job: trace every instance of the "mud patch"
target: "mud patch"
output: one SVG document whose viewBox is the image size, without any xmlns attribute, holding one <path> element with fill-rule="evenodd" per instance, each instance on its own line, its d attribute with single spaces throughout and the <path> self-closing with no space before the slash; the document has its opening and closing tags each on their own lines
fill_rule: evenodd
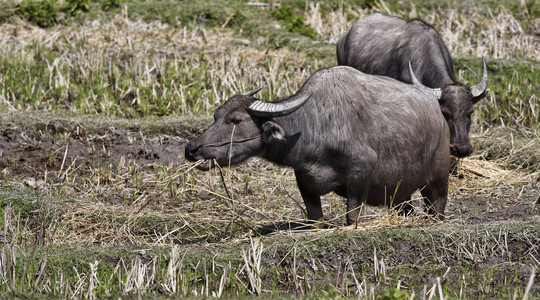
<svg viewBox="0 0 540 300">
<path fill-rule="evenodd" d="M 43 178 L 45 171 L 65 171 L 69 168 L 77 167 L 83 174 L 86 169 L 107 165 L 114 165 L 122 161 L 132 161 L 142 166 L 148 166 L 156 163 L 161 164 L 181 164 L 183 160 L 183 149 L 188 139 L 182 137 L 163 135 L 149 137 L 140 132 L 132 132 L 122 129 L 110 128 L 105 134 L 95 135 L 78 134 L 74 132 L 58 134 L 54 129 L 50 129 L 35 131 L 25 130 L 15 126 L 11 126 L 3 131 L 0 135 L 0 147 L 2 151 L 0 158 L 0 168 L 7 170 L 13 176 L 26 178 L 28 177 Z"/>
</svg>

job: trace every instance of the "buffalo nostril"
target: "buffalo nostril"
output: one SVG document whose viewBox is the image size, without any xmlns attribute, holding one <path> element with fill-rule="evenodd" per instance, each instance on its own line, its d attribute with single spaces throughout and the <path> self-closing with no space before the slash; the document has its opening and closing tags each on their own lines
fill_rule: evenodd
<svg viewBox="0 0 540 300">
<path fill-rule="evenodd" d="M 455 146 L 451 144 L 450 145 L 450 150 L 451 154 L 455 156 L 457 154 L 457 150 Z"/>
<path fill-rule="evenodd" d="M 185 148 L 185 156 L 187 159 L 194 160 L 194 155 L 201 146 L 197 143 L 191 142 L 187 144 Z"/>
<path fill-rule="evenodd" d="M 472 146 L 468 145 L 453 145 L 451 144 L 450 146 L 451 154 L 454 156 L 461 158 L 469 156 L 473 151 Z"/>
</svg>

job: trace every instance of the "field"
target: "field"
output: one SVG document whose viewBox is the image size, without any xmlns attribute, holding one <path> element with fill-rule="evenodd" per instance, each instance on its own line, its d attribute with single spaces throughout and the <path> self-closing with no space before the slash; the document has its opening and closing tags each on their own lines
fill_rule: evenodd
<svg viewBox="0 0 540 300">
<path fill-rule="evenodd" d="M 184 1 L 55 1 L 56 11 L 22 2 L 0 0 L 0 298 L 188 298 L 265 296 L 269 298 L 452 299 L 491 298 L 540 299 L 540 4 L 532 0 L 517 1 L 415 0 L 270 1 L 274 9 L 239 0 Z M 211 125 L 213 110 L 233 95 L 263 86 L 259 98 L 272 101 L 293 94 L 315 70 L 336 65 L 335 44 L 355 20 L 378 11 L 407 19 L 422 18 L 435 26 L 453 55 L 458 81 L 472 86 L 481 79 L 481 56 L 487 57 L 490 94 L 475 106 L 470 136 L 475 150 L 471 157 L 460 160 L 450 178 L 448 217 L 443 223 L 421 217 L 402 217 L 385 208 L 368 207 L 367 214 L 355 228 L 345 226 L 345 200 L 331 193 L 322 198 L 326 229 L 302 228 L 305 211 L 292 171 L 255 158 L 240 166 L 203 172 L 183 158 L 184 145 Z M 421 212 L 421 194 L 414 194 L 414 207 Z"/>
</svg>

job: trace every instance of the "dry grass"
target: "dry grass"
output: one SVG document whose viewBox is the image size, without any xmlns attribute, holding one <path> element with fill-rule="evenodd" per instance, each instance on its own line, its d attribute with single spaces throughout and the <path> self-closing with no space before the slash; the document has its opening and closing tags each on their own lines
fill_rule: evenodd
<svg viewBox="0 0 540 300">
<path fill-rule="evenodd" d="M 232 32 L 216 29 L 207 30 L 196 25 L 166 31 L 167 26 L 158 22 L 146 23 L 130 20 L 124 13 L 103 24 L 98 21 L 78 27 L 62 27 L 54 31 L 40 29 L 23 22 L 0 25 L 0 54 L 6 57 L 12 57 L 29 65 L 37 63 L 36 59 L 41 59 L 41 51 L 70 48 L 76 50 L 64 51 L 48 64 L 51 72 L 47 85 L 61 90 L 60 96 L 47 91 L 33 104 L 35 108 L 51 110 L 60 99 L 69 98 L 75 96 L 67 88 L 71 83 L 93 81 L 98 85 L 112 88 L 114 97 L 127 100 L 142 111 L 162 108 L 180 113 L 195 112 L 211 113 L 214 108 L 234 93 L 242 93 L 257 86 L 265 86 L 264 95 L 272 99 L 289 95 L 297 90 L 299 86 L 313 71 L 302 56 L 285 48 L 271 51 L 257 50 L 254 46 L 267 42 L 264 38 L 252 41 L 236 38 Z M 90 94 L 68 109 L 87 112 L 104 112 L 108 114 L 127 114 L 118 107 L 118 99 L 112 99 L 110 95 Z M 24 109 L 17 93 L 5 82 L 7 89 L 0 93 L 1 102 L 16 110 Z M 169 83 L 157 79 L 171 72 L 178 74 Z M 149 102 L 148 96 L 163 98 L 166 103 L 156 104 Z M 150 95 L 142 94 L 142 89 L 150 89 Z M 194 90 L 193 86 L 202 87 Z M 96 81 L 95 76 L 102 77 Z"/>
<path fill-rule="evenodd" d="M 121 162 L 117 166 L 92 169 L 82 172 L 48 172 L 46 182 L 57 182 L 50 185 L 35 186 L 43 193 L 51 195 L 47 205 L 62 219 L 60 224 L 50 224 L 49 232 L 56 225 L 55 234 L 49 237 L 52 244 L 143 245 L 150 246 L 202 241 L 245 239 L 268 227 L 271 231 L 282 228 L 281 234 L 316 234 L 322 230 L 288 228 L 288 224 L 299 224 L 304 221 L 302 200 L 297 189 L 292 170 L 280 168 L 260 160 L 254 159 L 245 165 L 231 169 L 223 169 L 225 184 L 220 180 L 219 170 L 203 172 L 194 169 L 195 164 L 142 167 L 132 163 Z M 459 189 L 450 195 L 450 205 L 456 205 L 464 195 L 489 196 L 506 189 L 513 194 L 518 193 L 522 186 L 533 181 L 537 175 L 504 168 L 502 163 L 486 161 L 477 156 L 459 161 L 459 177 L 451 177 L 451 187 Z M 421 215 L 414 217 L 400 217 L 391 209 L 369 207 L 357 225 L 343 227 L 345 213 L 345 202 L 343 198 L 330 194 L 323 197 L 323 208 L 330 230 L 370 230 L 378 228 L 397 228 L 427 226 L 436 223 Z M 422 201 L 420 194 L 416 194 L 412 201 L 417 211 L 421 211 Z M 33 240 L 31 231 L 20 234 L 28 241 Z M 503 203 L 516 200 L 499 195 Z M 62 195 L 62 200 L 58 202 L 55 195 Z M 457 217 L 458 221 L 462 216 L 452 216 L 450 222 Z M 74 165 L 74 169 L 82 168 L 83 161 L 80 166 Z"/>
<path fill-rule="evenodd" d="M 433 25 L 437 30 L 454 57 L 478 57 L 485 56 L 491 59 L 510 59 L 518 57 L 534 59 L 540 62 L 540 40 L 533 34 L 525 32 L 521 25 L 509 10 L 501 6 L 494 10 L 484 5 L 477 5 L 473 8 L 463 9 L 448 9 L 441 11 L 417 11 L 413 4 L 411 11 L 391 11 L 385 1 L 377 1 L 376 11 L 382 12 L 387 14 L 400 16 L 406 19 L 420 18 Z M 323 18 L 319 3 L 310 3 L 309 10 L 306 14 L 307 23 L 311 25 L 322 38 L 332 43 L 337 42 L 338 38 L 346 32 L 357 19 L 371 14 L 370 10 L 358 8 L 354 9 L 342 7 L 336 11 L 328 13 Z"/>
<path fill-rule="evenodd" d="M 465 178 L 464 182 L 474 184 L 481 187 L 488 187 L 496 185 L 497 183 L 504 182 L 508 184 L 520 184 L 531 181 L 538 175 L 524 172 L 520 170 L 510 169 L 505 168 L 503 164 L 499 162 L 487 161 L 477 157 L 473 157 L 461 160 L 458 167 L 459 171 Z"/>
<path fill-rule="evenodd" d="M 195 23 L 179 28 L 172 28 L 157 21 L 148 23 L 127 18 L 129 12 L 125 10 L 108 21 L 93 21 L 77 27 L 59 27 L 54 30 L 41 29 L 22 22 L 0 25 L 0 55 L 20 64 L 24 84 L 6 76 L 0 76 L 0 84 L 5 86 L 0 92 L 0 102 L 9 110 L 23 110 L 29 108 L 51 110 L 61 107 L 77 112 L 127 116 L 155 114 L 184 114 L 190 112 L 209 114 L 232 94 L 244 92 L 258 86 L 265 86 L 261 95 L 268 99 L 281 98 L 294 93 L 310 74 L 321 67 L 334 65 L 336 60 L 325 57 L 322 61 L 308 62 L 305 53 L 284 47 L 274 50 L 267 37 L 244 39 L 233 31 L 220 29 L 206 29 Z M 454 57 L 479 57 L 483 55 L 491 59 L 527 58 L 540 60 L 540 43 L 533 33 L 526 33 L 511 13 L 502 7 L 496 9 L 480 6 L 474 9 L 461 10 L 449 9 L 443 13 L 431 11 L 401 11 L 389 13 L 407 18 L 420 17 L 435 25 Z M 354 20 L 367 15 L 369 10 L 343 8 L 322 14 L 319 3 L 313 3 L 306 12 L 306 20 L 318 33 L 318 40 L 333 43 L 348 29 Z M 73 87 L 85 82 L 98 89 L 73 91 Z M 47 69 L 33 74 L 35 66 L 45 62 Z M 379 11 L 388 11 L 387 5 L 379 0 Z M 55 53 L 55 57 L 49 58 L 42 53 Z M 48 75 L 37 75 L 47 71 Z"/>
<path fill-rule="evenodd" d="M 70 269 L 60 273 L 47 267 L 49 259 L 48 254 L 36 255 L 40 268 L 29 269 L 28 273 L 32 286 L 28 290 L 40 293 L 53 294 L 73 298 L 87 298 L 94 299 L 117 294 L 142 296 L 148 294 L 217 297 L 241 293 L 261 295 L 275 291 L 275 286 L 268 286 L 272 272 L 281 279 L 274 282 L 290 287 L 295 295 L 306 296 L 321 293 L 317 272 L 332 272 L 333 266 L 321 261 L 327 259 L 312 246 L 330 237 L 329 233 L 320 231 L 316 234 L 291 237 L 294 242 L 284 245 L 277 240 L 255 238 L 244 244 L 240 255 L 242 259 L 223 262 L 223 249 L 217 250 L 211 259 L 194 260 L 188 251 L 177 245 L 171 247 L 166 255 L 156 255 L 145 250 L 137 250 L 138 254 L 128 258 L 121 257 L 111 268 L 108 261 L 90 260 L 86 266 L 70 263 Z M 327 291 L 343 297 L 356 297 L 362 299 L 371 299 L 380 294 L 383 286 L 392 286 L 395 260 L 387 251 L 373 246 L 372 259 L 364 262 L 354 259 L 356 255 L 346 254 L 335 277 L 324 279 L 328 282 L 323 286 Z M 445 260 L 449 259 L 478 264 L 492 257 L 512 257 L 513 251 L 507 228 L 498 232 L 484 230 L 476 231 L 468 230 L 458 233 L 447 231 L 440 236 L 437 245 L 438 259 Z M 16 242 L 0 248 L 0 279 L 8 291 L 16 291 L 29 282 L 24 275 L 20 277 L 15 271 L 26 259 L 20 245 Z M 448 267 L 417 293 L 421 297 L 431 299 L 436 293 L 442 298 L 446 295 L 457 295 L 457 291 L 448 291 L 446 287 L 452 279 L 452 267 Z M 528 279 L 520 284 L 525 288 L 524 297 L 534 293 L 533 287 L 535 268 L 531 266 Z M 416 293 L 407 283 L 399 280 L 395 289 L 404 293 Z M 17 218 L 1 224 L 3 230 L 16 230 Z M 480 286 L 482 293 L 492 294 L 490 284 Z M 468 288 L 466 279 L 462 278 L 460 295 Z M 11 208 L 7 207 L 3 216 L 10 219 Z M 103 275 L 104 268 L 109 271 Z M 535 241 L 529 240 L 531 246 Z M 213 253 L 211 249 L 204 250 Z"/>
</svg>

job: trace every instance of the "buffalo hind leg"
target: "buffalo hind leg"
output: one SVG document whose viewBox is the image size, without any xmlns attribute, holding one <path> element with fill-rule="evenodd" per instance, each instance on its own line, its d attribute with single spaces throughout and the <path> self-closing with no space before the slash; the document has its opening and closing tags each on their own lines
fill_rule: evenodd
<svg viewBox="0 0 540 300">
<path fill-rule="evenodd" d="M 429 184 L 423 189 L 422 189 L 421 193 L 424 198 L 425 209 L 428 214 L 439 220 L 444 220 L 444 212 L 447 201 L 448 195 L 448 176 L 447 176 L 440 179 Z"/>
</svg>

